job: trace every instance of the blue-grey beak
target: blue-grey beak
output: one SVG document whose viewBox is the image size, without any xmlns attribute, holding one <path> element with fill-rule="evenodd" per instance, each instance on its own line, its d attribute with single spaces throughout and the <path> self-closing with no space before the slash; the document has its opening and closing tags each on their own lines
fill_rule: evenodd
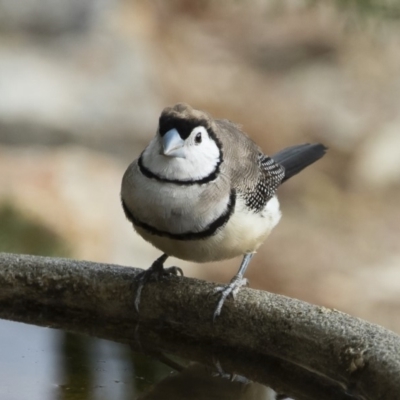
<svg viewBox="0 0 400 400">
<path fill-rule="evenodd" d="M 164 135 L 162 139 L 162 143 L 163 149 L 162 154 L 166 156 L 172 157 L 185 158 L 184 150 L 183 148 L 184 144 L 184 140 L 180 136 L 176 129 L 171 129 Z"/>
</svg>

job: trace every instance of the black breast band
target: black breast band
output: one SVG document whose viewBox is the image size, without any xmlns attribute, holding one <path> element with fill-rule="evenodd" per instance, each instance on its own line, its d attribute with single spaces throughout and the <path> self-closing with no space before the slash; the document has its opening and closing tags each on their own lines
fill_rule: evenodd
<svg viewBox="0 0 400 400">
<path fill-rule="evenodd" d="M 122 199 L 122 205 L 126 216 L 134 225 L 143 229 L 149 233 L 157 236 L 166 237 L 177 240 L 194 240 L 205 239 L 213 235 L 228 222 L 234 210 L 236 202 L 236 195 L 235 190 L 232 190 L 230 196 L 227 206 L 223 213 L 217 218 L 205 227 L 202 231 L 196 232 L 171 233 L 167 231 L 160 230 L 146 223 L 141 221 L 135 216 L 132 213 L 128 208 Z"/>
</svg>

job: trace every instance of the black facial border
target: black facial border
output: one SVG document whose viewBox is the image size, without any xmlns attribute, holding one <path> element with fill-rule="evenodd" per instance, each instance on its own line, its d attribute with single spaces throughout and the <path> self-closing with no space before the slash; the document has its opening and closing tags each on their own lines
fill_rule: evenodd
<svg viewBox="0 0 400 400">
<path fill-rule="evenodd" d="M 139 158 L 138 163 L 139 168 L 142 174 L 148 178 L 157 180 L 157 181 L 179 185 L 183 185 L 204 184 L 215 180 L 219 176 L 221 164 L 223 163 L 223 153 L 222 144 L 211 127 L 207 127 L 203 125 L 200 125 L 205 127 L 209 135 L 215 142 L 219 150 L 220 156 L 214 170 L 210 174 L 205 177 L 198 179 L 178 180 L 180 179 L 169 179 L 153 172 L 143 165 L 143 152 Z M 200 126 L 198 123 L 196 126 Z"/>
</svg>

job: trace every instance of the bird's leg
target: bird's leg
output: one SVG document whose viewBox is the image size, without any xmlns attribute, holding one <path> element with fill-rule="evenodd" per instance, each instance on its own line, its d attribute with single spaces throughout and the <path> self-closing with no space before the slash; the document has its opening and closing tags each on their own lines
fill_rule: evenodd
<svg viewBox="0 0 400 400">
<path fill-rule="evenodd" d="M 214 363 L 215 369 L 216 367 L 216 372 L 213 373 L 212 376 L 227 379 L 231 381 L 233 381 L 235 377 L 235 375 L 234 374 L 226 373 L 223 369 L 219 360 L 215 360 Z"/>
<path fill-rule="evenodd" d="M 137 278 L 138 284 L 135 297 L 134 304 L 135 308 L 138 313 L 141 296 L 141 293 L 144 287 L 148 282 L 153 281 L 158 281 L 166 277 L 179 274 L 183 276 L 183 272 L 181 268 L 177 267 L 164 268 L 164 263 L 168 257 L 168 254 L 164 254 L 154 261 L 150 268 L 140 273 Z"/>
<path fill-rule="evenodd" d="M 215 289 L 216 291 L 221 293 L 221 295 L 214 313 L 213 317 L 214 322 L 220 314 L 224 303 L 227 297 L 230 296 L 235 297 L 235 296 L 241 287 L 247 285 L 248 281 L 243 276 L 254 254 L 255 253 L 246 253 L 243 259 L 238 272 L 232 279 L 228 285 L 224 286 L 220 286 Z"/>
</svg>

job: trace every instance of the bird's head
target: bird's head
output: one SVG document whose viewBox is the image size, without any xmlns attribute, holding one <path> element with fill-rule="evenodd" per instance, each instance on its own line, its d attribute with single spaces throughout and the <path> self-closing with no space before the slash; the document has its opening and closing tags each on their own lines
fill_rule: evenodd
<svg viewBox="0 0 400 400">
<path fill-rule="evenodd" d="M 217 169 L 222 161 L 222 153 L 221 144 L 215 133 L 212 119 L 206 113 L 193 109 L 188 104 L 179 103 L 174 106 L 165 108 L 160 116 L 157 134 L 142 154 L 142 165 L 152 173 L 168 180 L 194 181 L 204 179 Z"/>
</svg>

